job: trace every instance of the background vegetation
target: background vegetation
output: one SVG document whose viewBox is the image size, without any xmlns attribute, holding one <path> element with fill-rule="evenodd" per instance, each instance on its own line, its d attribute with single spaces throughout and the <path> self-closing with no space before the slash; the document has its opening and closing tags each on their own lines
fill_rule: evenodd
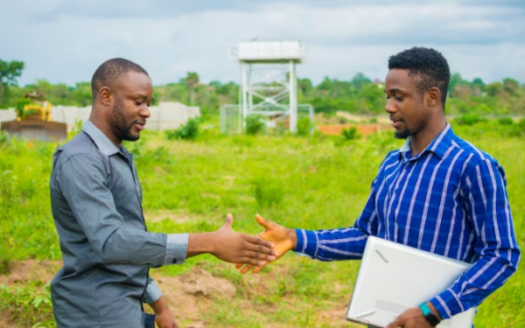
<svg viewBox="0 0 525 328">
<path fill-rule="evenodd" d="M 316 86 L 309 78 L 298 78 L 298 102 L 312 104 L 316 112 L 331 114 L 340 111 L 361 114 L 380 114 L 384 112 L 384 101 L 383 84 L 379 81 L 372 81 L 361 73 L 357 73 L 351 80 L 338 80 L 327 77 Z M 487 84 L 479 78 L 470 81 L 464 80 L 458 72 L 451 76 L 447 112 L 452 115 L 473 114 L 495 116 L 525 116 L 525 86 L 510 78 Z M 45 94 L 51 103 L 61 105 L 87 106 L 91 104 L 91 88 L 89 82 L 81 82 L 71 86 L 62 83 L 52 84 L 45 80 L 38 80 L 32 84 L 21 86 L 17 85 L 17 78 L 22 74 L 23 62 L 4 62 L 0 59 L 0 108 L 15 107 L 18 99 L 28 92 L 35 90 Z M 207 83 L 200 82 L 198 72 L 188 72 L 186 77 L 174 83 L 154 87 L 155 101 L 178 101 L 186 104 L 200 106 L 204 115 L 218 114 L 220 105 L 238 103 L 239 87 L 235 82 L 224 83 L 217 81 Z"/>
<path fill-rule="evenodd" d="M 201 83 L 197 72 L 190 72 L 178 82 L 154 87 L 156 101 L 177 101 L 202 107 L 203 119 L 192 120 L 177 130 L 160 133 L 145 131 L 140 141 L 126 145 L 134 154 L 144 190 L 144 204 L 149 230 L 166 233 L 211 231 L 221 226 L 226 213 L 231 212 L 235 215 L 234 229 L 254 235 L 261 230 L 252 217 L 257 213 L 290 227 L 319 229 L 351 226 L 362 210 L 378 166 L 387 152 L 401 145 L 389 132 L 362 137 L 355 128 L 344 130 L 342 136 L 310 135 L 310 121 L 300 121 L 298 135 L 261 135 L 266 129 L 257 116 L 249 118 L 249 135 L 223 136 L 218 131 L 218 109 L 220 105 L 237 103 L 238 84 L 214 81 L 207 84 Z M 177 276 L 197 265 L 232 282 L 238 290 L 235 300 L 214 300 L 212 309 L 203 314 L 203 320 L 213 327 L 341 327 L 337 318 L 342 317 L 359 267 L 359 261 L 321 263 L 290 254 L 267 268 L 258 276 L 242 276 L 231 266 L 222 263 L 210 256 L 189 259 L 185 264 L 157 269 L 157 273 L 166 276 Z M 51 158 L 58 144 L 12 139 L 0 133 L 0 278 L 10 273 L 16 261 L 60 260 L 61 254 L 50 208 L 48 179 L 51 171 Z M 450 86 L 447 112 L 455 116 L 452 121 L 455 132 L 496 157 L 506 170 L 509 196 L 518 240 L 523 247 L 525 240 L 525 173 L 525 120 L 515 117 L 525 115 L 525 86 L 512 79 L 486 84 L 481 80 L 466 81 L 458 74 L 453 74 Z M 298 79 L 299 103 L 311 103 L 317 111 L 330 116 L 339 110 L 359 114 L 378 114 L 384 111 L 382 84 L 359 73 L 349 81 L 326 78 L 316 86 L 308 79 Z M 23 327 L 54 327 L 48 285 L 36 279 L 0 286 L 0 315 Z M 91 103 L 90 83 L 84 82 L 71 86 L 40 80 L 31 85 L 19 86 L 17 81 L 25 65 L 21 62 L 5 62 L 0 60 L 0 108 L 13 107 L 25 93 L 34 90 L 42 92 L 53 104 L 87 106 Z M 525 276 L 523 260 L 518 273 L 480 307 L 475 327 L 525 327 Z M 70 137 L 80 130 L 78 124 Z"/>
<path fill-rule="evenodd" d="M 144 204 L 149 230 L 169 233 L 211 231 L 221 226 L 226 213 L 232 212 L 235 218 L 234 229 L 253 235 L 261 230 L 252 217 L 257 213 L 290 227 L 317 229 L 351 226 L 363 207 L 379 164 L 387 152 L 400 146 L 401 142 L 388 133 L 348 138 L 317 135 L 312 137 L 248 135 L 244 136 L 221 136 L 214 128 L 202 131 L 193 141 L 169 138 L 165 134 L 146 131 L 140 141 L 126 145 L 134 153 L 144 191 Z M 217 300 L 202 318 L 213 327 L 341 327 L 334 318 L 344 315 L 330 313 L 335 307 L 343 309 L 350 296 L 360 261 L 322 263 L 290 254 L 259 274 L 258 278 L 238 274 L 232 266 L 224 264 L 209 256 L 189 259 L 184 265 L 164 267 L 156 271 L 166 276 L 180 275 L 198 264 L 217 276 L 228 278 L 238 288 L 235 300 Z M 14 261 L 31 259 L 44 260 L 59 260 L 61 255 L 50 209 L 48 181 L 51 169 L 51 157 L 58 144 L 9 139 L 4 136 L 0 140 L 0 258 L 3 272 L 7 272 Z M 525 166 L 525 127 L 502 120 L 480 120 L 467 124 L 454 120 L 453 125 L 455 132 L 496 157 L 506 170 L 509 196 L 519 245 L 525 245 L 525 176 L 522 171 Z M 0 287 L 0 311 L 24 327 L 53 327 L 48 290 L 34 281 L 9 287 Z M 480 307 L 475 327 L 525 327 L 525 268 L 522 260 L 518 273 Z M 319 316 L 328 313 L 328 319 Z"/>
</svg>

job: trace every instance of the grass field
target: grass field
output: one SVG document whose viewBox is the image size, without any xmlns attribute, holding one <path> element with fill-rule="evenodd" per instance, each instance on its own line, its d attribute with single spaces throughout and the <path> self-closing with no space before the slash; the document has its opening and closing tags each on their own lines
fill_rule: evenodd
<svg viewBox="0 0 525 328">
<path fill-rule="evenodd" d="M 126 144 L 134 154 L 144 192 L 144 208 L 150 231 L 171 233 L 211 231 L 221 226 L 227 212 L 235 216 L 234 229 L 255 235 L 260 229 L 252 217 L 256 213 L 289 227 L 316 229 L 345 227 L 353 224 L 365 204 L 370 185 L 380 163 L 388 151 L 400 147 L 402 141 L 394 139 L 390 133 L 376 134 L 360 140 L 344 141 L 337 137 L 318 136 L 310 137 L 280 136 L 220 136 L 213 128 L 194 141 L 167 141 L 161 133 L 145 132 L 139 142 Z M 240 276 L 233 267 L 208 256 L 193 258 L 180 266 L 170 266 L 155 270 L 155 275 L 169 277 L 187 273 L 196 265 L 219 277 L 229 279 L 237 289 L 234 299 L 215 298 L 200 315 L 206 327 L 354 327 L 341 321 L 359 266 L 359 261 L 349 261 L 324 263 L 289 254 L 256 276 Z M 0 275 L 7 275 L 15 262 L 31 260 L 59 260 L 61 255 L 50 209 L 48 183 L 55 144 L 17 140 L 2 140 L 0 144 Z M 488 121 L 472 126 L 454 126 L 455 132 L 497 158 L 506 170 L 509 196 L 519 244 L 525 245 L 525 142 L 524 137 L 512 137 Z M 0 311 L 9 323 L 26 327 L 53 326 L 48 289 L 36 279 L 0 286 Z M 522 261 L 519 272 L 480 307 L 475 327 L 525 327 L 525 269 Z M 190 319 L 181 319 L 182 327 L 190 326 Z"/>
</svg>

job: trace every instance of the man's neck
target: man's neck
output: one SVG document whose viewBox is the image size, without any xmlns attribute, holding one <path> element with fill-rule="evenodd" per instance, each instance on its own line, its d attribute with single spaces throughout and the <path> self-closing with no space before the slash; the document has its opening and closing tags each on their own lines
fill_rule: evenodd
<svg viewBox="0 0 525 328">
<path fill-rule="evenodd" d="M 92 114 L 89 119 L 117 148 L 120 148 L 122 141 L 117 138 L 114 134 L 111 128 L 111 127 L 107 121 L 103 119 L 97 119 L 101 115 L 93 115 L 94 111 L 92 111 Z"/>
<path fill-rule="evenodd" d="M 436 137 L 436 136 L 440 134 L 446 126 L 447 123 L 444 117 L 438 124 L 434 124 L 425 128 L 421 131 L 416 134 L 410 136 L 411 156 L 415 156 L 422 152 Z"/>
</svg>

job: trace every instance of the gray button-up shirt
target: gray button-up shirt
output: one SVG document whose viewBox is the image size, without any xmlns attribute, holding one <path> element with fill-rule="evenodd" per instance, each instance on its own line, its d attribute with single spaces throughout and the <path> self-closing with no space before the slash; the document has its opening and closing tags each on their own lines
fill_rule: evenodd
<svg viewBox="0 0 525 328">
<path fill-rule="evenodd" d="M 149 268 L 183 262 L 187 254 L 188 234 L 167 234 L 147 232 L 142 209 L 142 192 L 132 154 L 122 146 L 118 149 L 95 125 L 88 121 L 83 125 L 83 131 L 56 152 L 53 159 L 53 169 L 50 182 L 52 210 L 60 242 L 64 265 L 51 282 L 51 290 L 55 317 L 58 327 L 142 327 L 142 301 L 152 303 L 161 296 L 160 290 L 148 274 Z"/>
</svg>

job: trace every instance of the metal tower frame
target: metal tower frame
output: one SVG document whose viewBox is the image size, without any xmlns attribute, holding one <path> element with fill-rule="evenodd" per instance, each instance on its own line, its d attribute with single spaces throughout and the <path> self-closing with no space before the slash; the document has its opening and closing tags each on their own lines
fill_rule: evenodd
<svg viewBox="0 0 525 328">
<path fill-rule="evenodd" d="M 284 121 L 288 118 L 289 128 L 292 133 L 297 132 L 297 97 L 296 64 L 304 61 L 305 57 L 304 49 L 299 41 L 251 41 L 247 42 L 240 42 L 238 48 L 230 48 L 230 57 L 236 58 L 240 62 L 241 68 L 241 83 L 239 103 L 241 107 L 240 118 L 245 126 L 246 118 L 250 115 L 256 114 L 265 116 L 268 120 L 267 125 L 273 128 L 278 121 Z"/>
</svg>

